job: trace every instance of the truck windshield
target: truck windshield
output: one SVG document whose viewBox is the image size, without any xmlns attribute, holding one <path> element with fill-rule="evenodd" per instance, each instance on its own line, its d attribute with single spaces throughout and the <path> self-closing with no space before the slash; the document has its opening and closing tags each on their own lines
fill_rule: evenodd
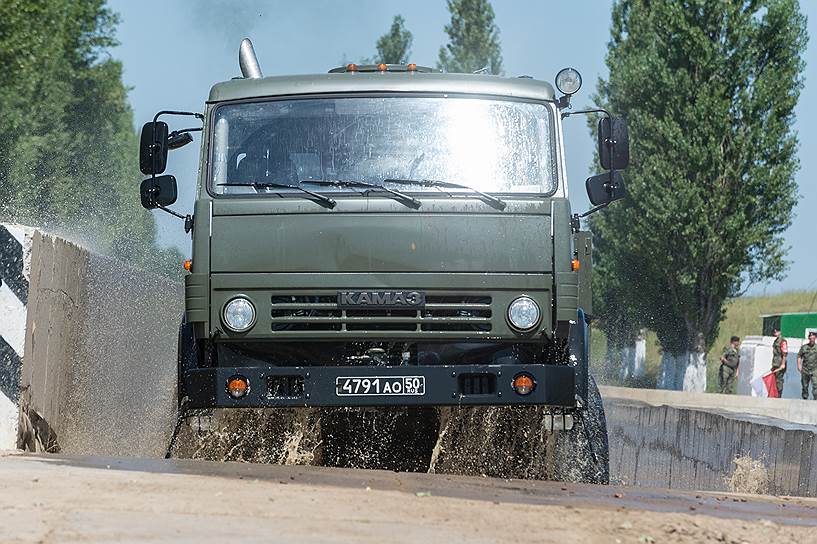
<svg viewBox="0 0 817 544">
<path fill-rule="evenodd" d="M 556 165 L 553 125 L 549 108 L 545 104 L 480 98 L 416 97 L 403 95 L 390 97 L 354 97 L 281 100 L 223 105 L 217 109 L 214 124 L 211 190 L 216 194 L 287 194 L 288 189 L 260 190 L 257 184 L 274 183 L 294 186 L 309 180 L 353 180 L 381 185 L 388 179 L 413 180 L 434 180 L 466 185 L 483 192 L 502 193 L 552 193 L 556 187 Z M 400 191 L 419 193 L 440 191 L 427 184 L 399 186 Z M 320 192 L 349 191 L 348 187 L 338 184 L 321 186 Z M 461 190 L 446 188 L 443 192 L 449 194 Z"/>
</svg>

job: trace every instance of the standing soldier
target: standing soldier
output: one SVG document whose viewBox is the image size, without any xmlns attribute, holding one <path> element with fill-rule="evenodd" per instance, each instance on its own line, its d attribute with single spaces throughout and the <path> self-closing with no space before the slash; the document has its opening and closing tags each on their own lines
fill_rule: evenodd
<svg viewBox="0 0 817 544">
<path fill-rule="evenodd" d="M 801 373 L 802 393 L 802 398 L 807 400 L 808 396 L 809 382 L 811 382 L 812 392 L 812 399 L 817 401 L 817 344 L 814 343 L 817 338 L 817 332 L 811 330 L 808 334 L 808 343 L 803 344 L 798 352 L 797 363 L 798 369 Z"/>
<path fill-rule="evenodd" d="M 738 369 L 739 365 L 739 337 L 733 335 L 730 340 L 730 344 L 723 349 L 723 353 L 720 359 L 719 379 L 720 393 L 729 393 L 734 382 L 738 377 L 739 373 Z"/>
<path fill-rule="evenodd" d="M 773 334 L 775 338 L 773 345 L 773 354 L 771 370 L 775 375 L 775 379 L 778 392 L 778 398 L 782 397 L 784 382 L 784 377 L 786 369 L 787 347 L 787 341 L 781 334 L 780 326 L 775 326 L 773 330 Z"/>
</svg>

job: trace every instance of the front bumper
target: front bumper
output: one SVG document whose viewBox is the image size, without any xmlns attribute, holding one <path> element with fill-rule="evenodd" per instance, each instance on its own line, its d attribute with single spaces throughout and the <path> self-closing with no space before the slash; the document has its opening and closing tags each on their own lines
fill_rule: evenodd
<svg viewBox="0 0 817 544">
<path fill-rule="evenodd" d="M 248 367 L 223 367 L 187 370 L 182 377 L 190 408 L 310 407 L 351 406 L 415 406 L 490 405 L 545 405 L 563 408 L 576 408 L 577 376 L 576 367 L 555 365 L 410 365 L 406 366 L 331 366 L 285 367 L 264 366 Z M 389 378 L 395 377 L 422 377 L 424 382 L 423 393 L 411 395 L 338 395 L 338 382 L 346 378 L 358 379 Z M 245 398 L 235 399 L 229 396 L 226 389 L 227 381 L 236 374 L 249 379 L 250 389 Z M 511 388 L 511 380 L 522 371 L 533 376 L 536 383 L 534 391 L 524 396 L 518 394 Z M 483 384 L 475 388 L 474 383 Z"/>
</svg>

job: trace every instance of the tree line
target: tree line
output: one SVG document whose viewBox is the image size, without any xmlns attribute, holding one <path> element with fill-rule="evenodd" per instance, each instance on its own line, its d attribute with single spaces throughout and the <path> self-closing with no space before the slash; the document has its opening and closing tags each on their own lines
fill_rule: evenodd
<svg viewBox="0 0 817 544">
<path fill-rule="evenodd" d="M 0 5 L 0 108 L 3 118 L 0 128 L 0 221 L 26 223 L 63 234 L 121 260 L 171 273 L 179 269 L 180 255 L 176 249 L 156 248 L 156 229 L 152 215 L 140 206 L 134 181 L 140 178 L 136 164 L 137 144 L 132 112 L 122 80 L 122 64 L 110 57 L 110 49 L 117 44 L 115 33 L 118 17 L 100 0 L 4 0 Z"/>
<path fill-rule="evenodd" d="M 738 296 L 750 285 L 783 278 L 788 265 L 783 235 L 791 223 L 798 196 L 795 175 L 798 165 L 794 110 L 803 85 L 804 55 L 807 42 L 806 21 L 796 0 L 685 0 L 681 1 L 617 0 L 613 5 L 611 33 L 606 60 L 610 77 L 599 80 L 595 101 L 628 120 L 631 133 L 631 164 L 625 175 L 629 198 L 592 217 L 590 224 L 595 243 L 594 294 L 601 325 L 612 345 L 630 344 L 641 327 L 656 332 L 663 354 L 658 386 L 672 389 L 703 390 L 706 384 L 706 356 L 717 337 L 728 299 Z"/>
<path fill-rule="evenodd" d="M 447 0 L 447 6 L 451 17 L 444 29 L 449 38 L 449 43 L 439 49 L 437 68 L 446 72 L 470 73 L 479 72 L 497 75 L 503 74 L 499 30 L 495 22 L 495 15 L 489 0 Z M 395 15 L 390 30 L 377 40 L 375 56 L 361 60 L 365 64 L 405 64 L 409 60 L 413 38 L 412 34 L 405 26 L 405 19 L 400 15 Z"/>
</svg>

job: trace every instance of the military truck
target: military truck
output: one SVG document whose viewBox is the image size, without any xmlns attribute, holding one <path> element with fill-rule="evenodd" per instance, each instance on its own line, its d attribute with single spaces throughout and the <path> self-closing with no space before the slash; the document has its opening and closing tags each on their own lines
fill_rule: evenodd
<svg viewBox="0 0 817 544">
<path fill-rule="evenodd" d="M 591 318 L 591 238 L 569 206 L 562 119 L 577 112 L 599 114 L 599 156 L 606 171 L 585 182 L 594 211 L 623 196 L 622 170 L 628 161 L 627 127 L 602 109 L 571 111 L 570 98 L 581 87 L 581 75 L 570 67 L 556 77 L 557 94 L 550 84 L 527 77 L 443 73 L 413 64 L 346 65 L 323 74 L 263 77 L 250 41 L 243 40 L 238 54 L 242 76 L 213 86 L 203 112 L 160 111 L 142 130 L 140 155 L 142 205 L 181 216 L 192 235 L 192 262 L 185 263 L 185 311 L 179 334 L 178 385 L 179 409 L 308 407 L 539 406 L 548 413 L 548 431 L 595 437 L 590 449 L 596 464 L 586 480 L 607 481 L 607 446 L 603 406 L 588 366 L 588 324 Z M 203 132 L 195 212 L 188 217 L 167 208 L 177 200 L 176 178 L 165 174 L 168 151 L 189 143 L 197 130 Z M 161 117 L 190 116 L 203 125 L 171 131 Z"/>
</svg>

